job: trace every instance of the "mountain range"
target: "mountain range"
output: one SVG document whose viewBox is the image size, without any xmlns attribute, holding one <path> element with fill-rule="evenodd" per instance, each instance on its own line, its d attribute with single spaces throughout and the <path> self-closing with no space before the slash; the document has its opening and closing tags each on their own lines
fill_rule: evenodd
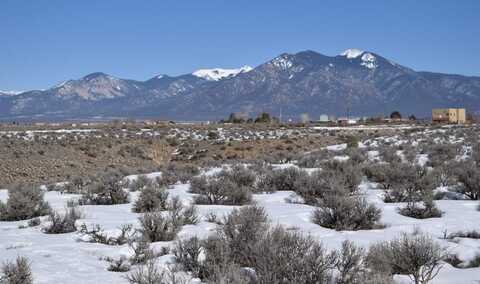
<svg viewBox="0 0 480 284">
<path fill-rule="evenodd" d="M 391 61 L 377 54 L 356 49 L 349 49 L 337 56 L 328 56 L 312 51 L 304 51 L 293 54 L 284 53 L 254 68 L 247 66 L 236 69 L 202 69 L 189 74 L 177 76 L 159 75 L 145 81 L 122 79 L 106 74 L 97 72 L 76 80 L 70 80 L 48 89 L 19 92 L 0 92 L 0 120 L 51 120 L 129 118 L 153 118 L 175 120 L 217 120 L 227 117 L 230 113 L 241 112 L 252 116 L 263 111 L 286 118 L 298 119 L 301 114 L 308 113 L 313 119 L 322 114 L 344 116 L 348 114 L 356 116 L 387 115 L 394 111 L 399 111 L 405 115 L 428 116 L 434 107 L 464 107 L 471 112 L 478 112 L 480 108 L 480 77 L 474 77 L 427 72 L 419 72 Z"/>
</svg>

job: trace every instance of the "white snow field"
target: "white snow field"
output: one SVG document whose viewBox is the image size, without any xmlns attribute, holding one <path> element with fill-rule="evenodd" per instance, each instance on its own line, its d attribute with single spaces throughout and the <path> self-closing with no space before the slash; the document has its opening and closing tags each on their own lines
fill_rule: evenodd
<svg viewBox="0 0 480 284">
<path fill-rule="evenodd" d="M 462 200 L 445 200 L 437 201 L 437 205 L 444 213 L 444 217 L 421 220 L 399 215 L 396 210 L 399 204 L 385 204 L 380 197 L 382 192 L 376 189 L 374 183 L 364 182 L 359 186 L 368 199 L 382 209 L 382 221 L 387 227 L 383 229 L 359 231 L 337 231 L 320 227 L 309 220 L 314 207 L 308 205 L 287 203 L 286 199 L 296 194 L 293 192 L 283 191 L 270 194 L 256 194 L 253 199 L 265 208 L 273 224 L 280 224 L 292 230 L 299 230 L 318 239 L 329 249 L 339 248 L 343 240 L 350 240 L 359 245 L 366 247 L 378 241 L 391 239 L 403 232 L 410 232 L 420 230 L 429 234 L 453 253 L 457 253 L 462 260 L 472 259 L 480 250 L 480 240 L 458 239 L 454 242 L 441 239 L 445 231 L 452 232 L 480 229 L 480 211 L 476 210 L 479 202 Z M 127 245 L 119 246 L 110 246 L 80 241 L 81 235 L 77 233 L 52 235 L 41 233 L 41 227 L 18 229 L 26 221 L 18 222 L 0 222 L 0 261 L 14 260 L 18 255 L 25 256 L 30 260 L 36 283 L 128 283 L 124 278 L 125 273 L 110 272 L 106 269 L 109 263 L 100 259 L 107 256 L 117 258 L 123 255 L 128 256 L 132 253 Z M 137 224 L 137 218 L 140 214 L 132 213 L 130 204 L 107 206 L 81 206 L 85 218 L 78 223 L 99 224 L 109 233 L 114 235 L 121 224 Z M 432 283 L 477 283 L 480 279 L 480 268 L 458 269 L 446 264 Z M 216 225 L 203 220 L 196 225 L 185 225 L 177 237 L 182 238 L 195 235 L 202 238 L 215 231 Z M 78 196 L 49 191 L 44 198 L 56 209 L 65 209 L 67 200 Z M 237 206 L 197 205 L 201 216 L 214 212 L 219 216 L 226 214 Z M 179 196 L 185 205 L 191 202 L 193 194 L 188 193 L 189 184 L 178 184 L 169 190 L 171 196 Z M 168 263 L 174 257 L 166 255 L 160 258 L 160 263 Z M 397 283 L 410 283 L 407 277 L 396 277 Z M 0 200 L 7 200 L 7 190 L 0 190 Z M 174 242 L 154 243 L 154 247 L 169 246 Z M 137 196 L 131 192 L 132 200 Z"/>
<path fill-rule="evenodd" d="M 400 203 L 384 203 L 382 199 L 383 191 L 377 188 L 376 184 L 365 180 L 358 187 L 368 201 L 376 204 L 382 211 L 381 223 L 385 225 L 383 229 L 352 231 L 337 231 L 321 227 L 311 222 L 311 215 L 315 207 L 303 204 L 289 202 L 286 200 L 298 200 L 294 192 L 280 191 L 269 194 L 255 194 L 253 198 L 260 206 L 264 207 L 272 223 L 282 225 L 291 230 L 297 230 L 311 236 L 320 241 L 329 249 L 338 249 L 344 240 L 349 240 L 367 249 L 371 244 L 384 240 L 390 240 L 405 232 L 409 233 L 421 231 L 429 235 L 450 252 L 456 254 L 463 261 L 469 261 L 480 253 L 480 239 L 457 238 L 450 240 L 444 239 L 444 235 L 460 231 L 480 230 L 480 214 L 478 201 L 464 200 L 441 200 L 435 201 L 439 209 L 444 212 L 442 218 L 416 219 L 400 215 L 397 211 Z M 40 227 L 18 228 L 28 221 L 0 222 L 0 262 L 10 261 L 19 256 L 25 256 L 30 260 L 35 283 L 128 283 L 125 277 L 128 273 L 111 272 L 106 270 L 110 262 L 104 261 L 105 257 L 118 258 L 123 255 L 128 257 L 133 254 L 128 245 L 112 246 L 82 241 L 82 236 L 79 232 L 65 234 L 51 235 L 43 233 Z M 103 206 L 97 205 L 79 206 L 85 217 L 77 222 L 77 226 L 83 223 L 101 225 L 109 235 L 116 235 L 120 226 L 124 224 L 132 224 L 138 227 L 138 217 L 142 214 L 132 213 L 132 204 L 139 194 L 130 192 L 130 204 Z M 439 274 L 431 283 L 440 284 L 455 283 L 480 283 L 480 267 L 460 269 L 445 263 Z M 214 233 L 217 225 L 202 218 L 198 225 L 184 225 L 177 238 L 187 238 L 195 235 L 202 238 Z M 45 198 L 54 209 L 62 210 L 67 207 L 67 202 L 80 196 L 52 191 L 45 194 Z M 190 184 L 177 184 L 168 189 L 170 198 L 178 196 L 185 205 L 192 203 L 194 194 L 188 193 Z M 200 217 L 204 217 L 213 212 L 220 217 L 228 213 L 239 206 L 209 205 L 197 205 Z M 166 266 L 174 261 L 174 255 L 165 255 L 159 258 L 159 265 Z M 164 246 L 172 246 L 174 241 L 153 243 L 153 249 L 158 250 Z M 395 276 L 395 283 L 414 283 L 406 276 Z M 344 150 L 345 145 L 333 145 L 326 148 L 332 151 Z M 7 198 L 7 190 L 0 190 L 0 200 L 5 202 Z M 371 160 L 376 159 L 379 151 L 371 151 L 367 153 Z M 150 178 L 161 176 L 160 171 L 146 175 Z M 286 168 L 294 164 L 279 164 L 273 168 Z M 425 156 L 418 156 L 418 163 L 425 163 Z M 208 170 L 207 175 L 217 171 L 218 168 Z M 189 283 L 199 283 L 199 279 L 191 279 Z M 130 180 L 135 180 L 136 175 L 125 177 Z M 315 169 L 306 169 L 310 172 Z"/>
<path fill-rule="evenodd" d="M 222 79 L 230 77 L 234 77 L 239 74 L 241 73 L 245 73 L 251 71 L 253 68 L 249 66 L 243 66 L 243 67 L 235 69 L 223 69 L 219 68 L 209 69 L 200 69 L 192 73 L 192 75 L 211 81 L 218 81 Z"/>
</svg>

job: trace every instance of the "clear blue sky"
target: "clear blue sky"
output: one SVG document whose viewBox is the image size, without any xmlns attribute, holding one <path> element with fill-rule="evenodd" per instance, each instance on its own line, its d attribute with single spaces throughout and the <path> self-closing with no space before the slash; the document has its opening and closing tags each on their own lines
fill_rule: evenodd
<svg viewBox="0 0 480 284">
<path fill-rule="evenodd" d="M 335 55 L 348 48 L 358 48 L 375 52 L 401 64 L 419 70 L 480 76 L 480 0 L 454 0 L 349 1 L 314 1 L 251 0 L 167 1 L 79 0 L 75 1 L 45 0 L 0 0 L 0 90 L 21 90 L 47 88 L 64 80 L 81 77 L 89 73 L 100 71 L 119 77 L 144 80 L 158 74 L 174 75 L 191 72 L 196 69 L 215 67 L 237 67 L 245 64 L 255 66 L 285 52 L 296 52 L 309 49 L 328 55 Z"/>
</svg>

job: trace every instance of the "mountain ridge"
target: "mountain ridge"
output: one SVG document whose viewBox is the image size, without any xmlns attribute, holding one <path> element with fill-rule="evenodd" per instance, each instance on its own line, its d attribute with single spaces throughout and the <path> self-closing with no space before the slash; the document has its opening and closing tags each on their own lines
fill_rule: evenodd
<svg viewBox="0 0 480 284">
<path fill-rule="evenodd" d="M 329 56 L 310 50 L 293 53 L 283 53 L 253 68 L 223 69 L 202 69 L 202 75 L 194 72 L 178 76 L 160 75 L 142 81 L 118 78 L 101 72 L 95 72 L 75 80 L 70 80 L 46 90 L 34 90 L 8 96 L 0 96 L 0 118 L 4 120 L 28 117 L 43 119 L 55 119 L 99 117 L 150 117 L 186 120 L 209 120 L 222 118 L 233 112 L 257 113 L 263 111 L 269 111 L 276 115 L 281 109 L 284 115 L 296 118 L 303 113 L 308 113 L 313 117 L 322 114 L 343 115 L 348 112 L 354 115 L 387 115 L 394 109 L 406 114 L 427 115 L 433 107 L 466 107 L 472 112 L 480 111 L 480 77 L 422 71 L 415 71 L 372 52 L 355 49 L 349 49 L 339 55 Z"/>
</svg>

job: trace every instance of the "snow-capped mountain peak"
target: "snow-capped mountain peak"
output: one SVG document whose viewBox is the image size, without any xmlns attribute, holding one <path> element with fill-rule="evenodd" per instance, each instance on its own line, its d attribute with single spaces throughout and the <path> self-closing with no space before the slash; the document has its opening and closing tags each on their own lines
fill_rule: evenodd
<svg viewBox="0 0 480 284">
<path fill-rule="evenodd" d="M 378 66 L 377 61 L 377 59 L 372 53 L 363 51 L 364 50 L 356 49 L 348 49 L 346 50 L 339 55 L 344 56 L 348 59 L 355 59 L 360 57 L 361 63 L 359 64 L 369 69 L 374 69 Z"/>
<path fill-rule="evenodd" d="M 236 76 L 241 73 L 245 73 L 250 71 L 254 68 L 246 65 L 242 67 L 235 69 L 223 69 L 219 68 L 209 69 L 200 69 L 192 73 L 192 75 L 211 81 L 218 81 L 225 78 L 232 77 Z"/>
<path fill-rule="evenodd" d="M 0 90 L 0 95 L 9 96 L 14 96 L 22 93 L 25 91 L 6 91 Z"/>
<path fill-rule="evenodd" d="M 339 55 L 344 56 L 345 56 L 349 59 L 353 59 L 358 57 L 364 53 L 365 52 L 359 49 L 351 48 L 353 49 L 348 49 L 343 52 Z"/>
</svg>

